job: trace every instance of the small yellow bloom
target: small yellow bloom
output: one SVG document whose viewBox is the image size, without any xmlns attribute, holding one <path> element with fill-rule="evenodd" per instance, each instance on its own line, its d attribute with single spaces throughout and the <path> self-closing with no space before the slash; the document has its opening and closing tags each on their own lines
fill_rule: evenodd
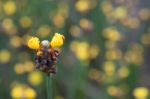
<svg viewBox="0 0 150 99">
<path fill-rule="evenodd" d="M 34 89 L 26 85 L 22 84 L 18 85 L 16 85 L 12 88 L 11 93 L 12 98 L 15 99 L 35 99 L 37 95 Z"/>
<path fill-rule="evenodd" d="M 5 14 L 10 15 L 14 14 L 16 11 L 16 3 L 13 1 L 9 1 L 5 3 L 3 7 L 3 9 L 5 13 Z"/>
<path fill-rule="evenodd" d="M 36 85 L 34 86 L 41 84 L 43 80 L 43 78 L 41 72 L 37 71 L 33 71 L 35 72 L 31 72 L 28 77 L 28 80 L 31 85 Z"/>
<path fill-rule="evenodd" d="M 42 51 L 38 51 L 37 54 L 39 56 L 43 54 L 43 52 Z"/>
<path fill-rule="evenodd" d="M 58 47 L 63 45 L 64 41 L 64 36 L 60 34 L 56 33 L 55 34 L 52 39 L 50 43 L 51 46 L 54 47 Z"/>
<path fill-rule="evenodd" d="M 136 99 L 147 99 L 148 95 L 149 95 L 149 91 L 148 88 L 144 87 L 139 87 L 134 89 L 133 94 Z"/>
<path fill-rule="evenodd" d="M 32 37 L 32 38 L 28 40 L 28 44 L 27 44 L 29 48 L 34 49 L 39 49 L 40 45 L 40 43 L 39 38 L 35 37 Z"/>
</svg>

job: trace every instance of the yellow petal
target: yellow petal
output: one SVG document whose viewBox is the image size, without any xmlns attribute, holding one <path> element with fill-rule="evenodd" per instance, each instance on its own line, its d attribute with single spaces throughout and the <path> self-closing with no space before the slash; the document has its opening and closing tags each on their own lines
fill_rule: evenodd
<svg viewBox="0 0 150 99">
<path fill-rule="evenodd" d="M 32 37 L 32 38 L 28 40 L 28 44 L 27 44 L 29 48 L 34 49 L 39 49 L 40 45 L 40 43 L 39 38 L 35 37 Z"/>
<path fill-rule="evenodd" d="M 50 43 L 51 46 L 54 47 L 58 47 L 63 45 L 64 41 L 64 36 L 60 34 L 56 33 L 55 34 L 52 39 Z"/>
</svg>

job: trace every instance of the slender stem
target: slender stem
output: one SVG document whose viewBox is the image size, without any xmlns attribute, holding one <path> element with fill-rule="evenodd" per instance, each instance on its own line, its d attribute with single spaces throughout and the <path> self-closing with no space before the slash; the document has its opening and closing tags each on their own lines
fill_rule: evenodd
<svg viewBox="0 0 150 99">
<path fill-rule="evenodd" d="M 50 74 L 48 75 L 47 75 L 46 79 L 47 77 L 47 99 L 52 99 L 52 78 Z"/>
</svg>

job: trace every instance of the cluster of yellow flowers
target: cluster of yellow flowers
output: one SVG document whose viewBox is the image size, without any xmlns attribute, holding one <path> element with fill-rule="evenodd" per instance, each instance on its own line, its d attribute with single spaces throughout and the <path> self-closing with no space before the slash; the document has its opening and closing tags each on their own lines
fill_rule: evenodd
<svg viewBox="0 0 150 99">
<path fill-rule="evenodd" d="M 24 84 L 17 84 L 12 88 L 11 92 L 11 96 L 14 98 L 12 99 L 35 99 L 37 95 L 34 89 Z"/>
<path fill-rule="evenodd" d="M 53 47 L 58 47 L 63 45 L 64 41 L 64 39 L 65 39 L 63 35 L 56 33 L 55 34 L 52 39 L 50 43 L 50 46 Z M 28 44 L 27 44 L 29 48 L 34 49 L 39 49 L 40 47 L 40 41 L 38 37 L 33 37 L 29 39 Z"/>
</svg>

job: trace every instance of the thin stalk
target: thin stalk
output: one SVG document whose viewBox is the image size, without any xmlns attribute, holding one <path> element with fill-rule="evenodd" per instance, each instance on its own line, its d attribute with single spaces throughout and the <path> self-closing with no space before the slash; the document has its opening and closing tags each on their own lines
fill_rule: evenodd
<svg viewBox="0 0 150 99">
<path fill-rule="evenodd" d="M 53 99 L 52 96 L 52 77 L 49 73 L 46 78 L 47 78 L 47 99 Z"/>
</svg>

